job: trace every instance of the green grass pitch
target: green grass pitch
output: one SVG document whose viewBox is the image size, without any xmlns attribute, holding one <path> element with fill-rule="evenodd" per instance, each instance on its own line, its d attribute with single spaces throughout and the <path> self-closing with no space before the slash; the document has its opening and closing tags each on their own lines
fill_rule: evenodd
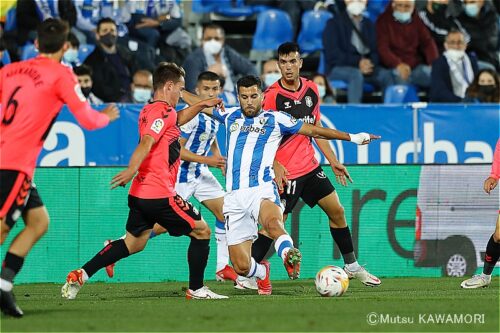
<svg viewBox="0 0 500 333">
<path fill-rule="evenodd" d="M 231 284 L 208 281 L 207 285 L 215 291 L 230 296 L 228 300 L 189 301 L 185 299 L 183 289 L 187 283 L 177 282 L 153 283 L 89 283 L 83 287 L 77 299 L 70 301 L 60 298 L 60 285 L 50 284 L 28 284 L 16 286 L 14 290 L 20 306 L 26 313 L 23 319 L 1 317 L 1 332 L 35 331 L 84 332 L 222 332 L 226 331 L 239 332 L 337 332 L 341 331 L 378 332 L 424 331 L 475 332 L 484 331 L 499 332 L 499 278 L 495 277 L 488 288 L 473 290 L 462 290 L 459 286 L 462 279 L 456 278 L 385 278 L 379 288 L 365 287 L 355 280 L 351 281 L 348 292 L 340 298 L 323 298 L 318 296 L 312 280 L 273 281 L 273 296 L 258 296 L 255 291 L 240 291 L 233 289 Z"/>
</svg>

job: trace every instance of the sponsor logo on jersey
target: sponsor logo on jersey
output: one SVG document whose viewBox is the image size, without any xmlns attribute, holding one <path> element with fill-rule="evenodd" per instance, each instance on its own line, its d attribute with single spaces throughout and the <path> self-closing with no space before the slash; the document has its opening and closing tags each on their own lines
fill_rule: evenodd
<svg viewBox="0 0 500 333">
<path fill-rule="evenodd" d="M 315 116 L 305 115 L 307 116 L 302 117 L 301 120 L 306 123 L 313 124 L 315 124 Z"/>
<path fill-rule="evenodd" d="M 249 132 L 260 133 L 258 134 L 263 135 L 266 133 L 266 129 L 257 127 L 253 125 L 249 125 L 251 126 L 242 126 L 240 131 L 243 132 Z"/>
<path fill-rule="evenodd" d="M 153 123 L 150 128 L 151 128 L 151 130 L 157 134 L 159 134 L 163 127 L 164 127 L 164 123 L 163 119 L 159 118 L 156 118 Z"/>
</svg>

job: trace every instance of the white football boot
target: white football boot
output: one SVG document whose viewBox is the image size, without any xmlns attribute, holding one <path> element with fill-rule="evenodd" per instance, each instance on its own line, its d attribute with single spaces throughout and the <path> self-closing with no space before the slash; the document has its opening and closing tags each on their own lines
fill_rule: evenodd
<svg viewBox="0 0 500 333">
<path fill-rule="evenodd" d="M 475 275 L 468 279 L 463 281 L 461 284 L 461 288 L 468 289 L 483 288 L 489 286 L 491 282 L 491 275 L 479 274 L 480 275 Z"/>
</svg>

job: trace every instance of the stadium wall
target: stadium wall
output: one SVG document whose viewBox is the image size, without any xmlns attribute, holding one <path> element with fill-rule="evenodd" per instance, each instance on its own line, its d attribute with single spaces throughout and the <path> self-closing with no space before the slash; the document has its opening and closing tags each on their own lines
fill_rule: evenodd
<svg viewBox="0 0 500 333">
<path fill-rule="evenodd" d="M 469 245 L 464 239 L 469 238 L 475 248 L 462 256 L 469 258 L 476 257 L 473 270 L 482 265 L 480 256 L 494 227 L 499 201 L 498 190 L 490 197 L 481 192 L 482 182 L 488 174 L 489 165 L 424 166 L 416 165 L 371 165 L 348 167 L 354 182 L 347 187 L 336 186 L 348 220 L 352 232 L 355 249 L 361 264 L 367 264 L 371 272 L 381 277 L 440 276 L 443 270 L 442 262 L 423 266 L 417 263 L 426 253 L 430 259 L 455 251 L 460 254 L 461 244 Z M 34 248 L 27 259 L 24 268 L 17 278 L 15 283 L 63 282 L 68 271 L 79 267 L 101 249 L 104 240 L 122 237 L 128 212 L 127 201 L 127 189 L 109 190 L 109 181 L 121 168 L 81 167 L 37 168 L 35 182 L 51 216 L 49 232 Z M 103 270 L 96 274 L 92 281 L 131 282 L 186 281 L 188 275 L 186 252 L 189 241 L 187 237 L 175 238 L 163 235 L 151 240 L 143 252 L 128 258 L 117 264 L 114 279 L 108 279 Z M 333 248 L 326 215 L 318 208 L 311 209 L 300 201 L 294 214 L 288 218 L 286 225 L 304 255 L 301 278 L 312 278 L 320 267 L 330 264 L 342 266 L 341 254 Z M 271 255 L 272 279 L 287 279 L 280 259 Z M 206 273 L 206 280 L 214 280 L 216 243 L 212 236 L 210 257 Z M 22 225 L 20 219 L 1 250 L 3 256 L 11 241 Z M 416 241 L 416 205 L 420 206 L 420 240 Z M 206 209 L 199 207 L 213 231 L 214 218 Z M 458 248 L 453 243 L 441 242 L 453 236 L 462 237 Z M 335 179 L 330 168 L 325 166 L 324 171 L 330 179 Z M 223 184 L 224 179 L 218 170 L 212 171 Z M 421 244 L 425 241 L 429 243 L 427 248 Z"/>
</svg>

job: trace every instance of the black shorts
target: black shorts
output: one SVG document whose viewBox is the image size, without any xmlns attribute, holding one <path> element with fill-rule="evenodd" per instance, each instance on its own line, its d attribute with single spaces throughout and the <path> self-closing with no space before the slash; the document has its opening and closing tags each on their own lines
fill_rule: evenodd
<svg viewBox="0 0 500 333">
<path fill-rule="evenodd" d="M 285 207 L 284 214 L 290 213 L 301 197 L 308 206 L 313 207 L 317 204 L 319 200 L 334 192 L 335 188 L 329 180 L 321 167 L 319 167 L 307 174 L 292 180 L 289 179 L 283 193 L 279 196 Z"/>
<path fill-rule="evenodd" d="M 153 228 L 154 224 L 157 223 L 166 229 L 171 236 L 177 236 L 188 235 L 194 229 L 196 220 L 201 220 L 201 216 L 197 209 L 189 202 L 185 200 L 179 195 L 172 197 L 157 199 L 144 199 L 128 195 L 129 214 L 126 227 L 126 230 L 137 237 L 146 230 Z"/>
<path fill-rule="evenodd" d="M 28 176 L 23 172 L 12 170 L 0 170 L 0 218 L 5 219 L 7 225 L 11 228 L 13 227 L 17 220 L 25 210 L 36 208 L 44 205 L 34 184 Z"/>
</svg>

